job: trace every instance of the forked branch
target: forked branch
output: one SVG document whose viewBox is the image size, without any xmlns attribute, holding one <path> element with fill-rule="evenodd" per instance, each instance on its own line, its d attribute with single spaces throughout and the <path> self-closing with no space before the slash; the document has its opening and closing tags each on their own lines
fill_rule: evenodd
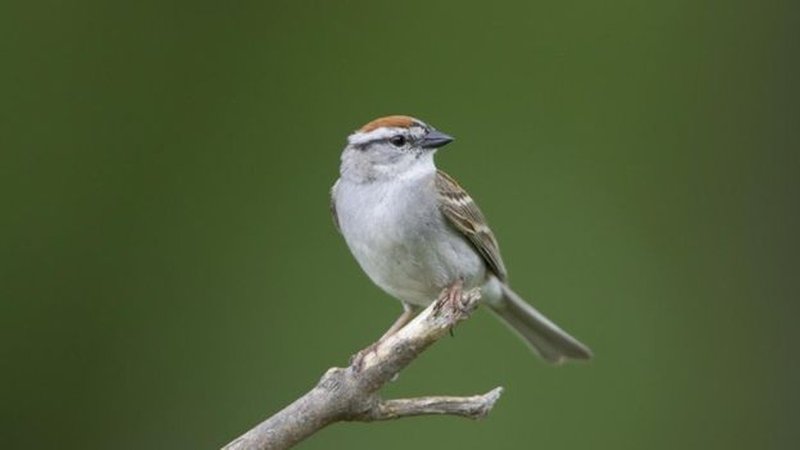
<svg viewBox="0 0 800 450">
<path fill-rule="evenodd" d="M 329 368 L 315 387 L 286 407 L 225 446 L 223 450 L 276 450 L 289 448 L 328 425 L 340 421 L 376 421 L 423 415 L 451 415 L 477 419 L 486 416 L 502 393 L 500 386 L 485 394 L 466 397 L 434 396 L 405 399 L 384 400 L 379 395 L 379 390 L 396 376 L 423 351 L 443 336 L 459 322 L 467 318 L 478 305 L 481 293 L 476 289 L 464 293 L 459 300 L 454 301 L 445 295 L 425 309 L 413 320 L 394 334 L 362 350 L 348 368 Z"/>
</svg>

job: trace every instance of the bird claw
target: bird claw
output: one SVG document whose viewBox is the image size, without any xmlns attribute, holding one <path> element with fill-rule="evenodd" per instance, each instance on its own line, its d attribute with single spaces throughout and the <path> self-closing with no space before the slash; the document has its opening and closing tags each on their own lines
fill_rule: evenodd
<svg viewBox="0 0 800 450">
<path fill-rule="evenodd" d="M 350 358 L 350 367 L 353 369 L 355 373 L 359 373 L 363 370 L 364 366 L 364 362 L 367 355 L 371 353 L 377 355 L 377 348 L 380 342 L 380 341 L 371 344 L 367 347 L 359 351 Z"/>
<path fill-rule="evenodd" d="M 434 308 L 434 314 L 439 315 L 443 307 L 446 305 L 452 310 L 460 312 L 465 312 L 466 303 L 465 302 L 465 297 L 463 291 L 463 280 L 460 279 L 443 289 Z"/>
</svg>

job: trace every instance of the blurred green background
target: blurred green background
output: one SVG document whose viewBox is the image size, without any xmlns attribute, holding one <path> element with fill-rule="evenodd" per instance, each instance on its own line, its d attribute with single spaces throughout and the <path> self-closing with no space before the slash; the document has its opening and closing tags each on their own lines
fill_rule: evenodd
<svg viewBox="0 0 800 450">
<path fill-rule="evenodd" d="M 379 424 L 337 424 L 301 445 L 304 449 L 576 449 L 580 448 L 663 449 L 795 448 L 800 437 L 797 348 L 799 122 L 798 9 L 794 2 L 631 1 L 405 2 L 66 2 L 4 2 L 0 9 L 0 197 L 0 439 L 4 448 L 217 448 L 310 388 L 328 366 L 344 364 L 351 353 L 376 338 L 400 311 L 399 304 L 370 284 L 333 228 L 328 211 L 328 190 L 338 174 L 338 158 L 347 134 L 374 117 L 394 113 L 413 114 L 459 139 L 438 155 L 438 164 L 459 179 L 480 203 L 499 238 L 515 289 L 594 349 L 592 363 L 552 369 L 538 360 L 494 318 L 482 311 L 418 360 L 385 392 L 389 396 L 478 393 L 503 384 L 507 392 L 489 418 L 477 423 L 455 418 L 419 418 Z"/>
</svg>

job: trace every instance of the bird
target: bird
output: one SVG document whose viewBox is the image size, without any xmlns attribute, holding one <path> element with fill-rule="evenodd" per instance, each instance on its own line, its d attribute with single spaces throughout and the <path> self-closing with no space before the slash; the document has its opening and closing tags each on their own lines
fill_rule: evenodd
<svg viewBox="0 0 800 450">
<path fill-rule="evenodd" d="M 548 363 L 559 364 L 569 360 L 588 360 L 593 356 L 590 349 L 558 326 L 511 289 L 506 268 L 500 254 L 498 243 L 483 214 L 473 199 L 455 179 L 436 167 L 434 157 L 437 151 L 455 139 L 412 116 L 392 115 L 372 120 L 351 134 L 341 155 L 340 176 L 331 189 L 330 207 L 334 223 L 361 268 L 375 285 L 402 303 L 403 312 L 381 338 L 386 338 L 407 324 L 419 311 L 442 295 L 457 296 L 464 290 L 478 288 L 481 294 L 481 302 L 523 339 L 535 353 Z"/>
</svg>

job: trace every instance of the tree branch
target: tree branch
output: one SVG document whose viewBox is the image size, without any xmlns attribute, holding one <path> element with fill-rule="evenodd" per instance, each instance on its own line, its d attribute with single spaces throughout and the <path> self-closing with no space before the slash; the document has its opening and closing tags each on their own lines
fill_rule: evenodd
<svg viewBox="0 0 800 450">
<path fill-rule="evenodd" d="M 479 290 L 475 289 L 463 294 L 460 299 L 450 299 L 445 295 L 425 309 L 412 321 L 392 335 L 360 351 L 347 368 L 331 368 L 322 377 L 315 387 L 286 407 L 225 446 L 222 450 L 276 450 L 289 448 L 328 425 L 340 421 L 375 421 L 422 415 L 451 415 L 478 419 L 487 415 L 501 395 L 503 389 L 499 387 L 485 394 L 467 397 L 455 397 L 439 396 L 389 400 L 381 399 L 378 392 L 384 385 L 393 379 L 412 361 L 427 348 L 446 334 L 459 322 L 467 318 L 477 306 L 480 298 Z"/>
<path fill-rule="evenodd" d="M 364 421 L 372 421 L 387 420 L 424 415 L 452 415 L 475 419 L 479 419 L 485 417 L 499 398 L 503 390 L 500 386 L 485 394 L 467 397 L 437 396 L 389 400 L 382 401 L 358 419 Z"/>
</svg>

